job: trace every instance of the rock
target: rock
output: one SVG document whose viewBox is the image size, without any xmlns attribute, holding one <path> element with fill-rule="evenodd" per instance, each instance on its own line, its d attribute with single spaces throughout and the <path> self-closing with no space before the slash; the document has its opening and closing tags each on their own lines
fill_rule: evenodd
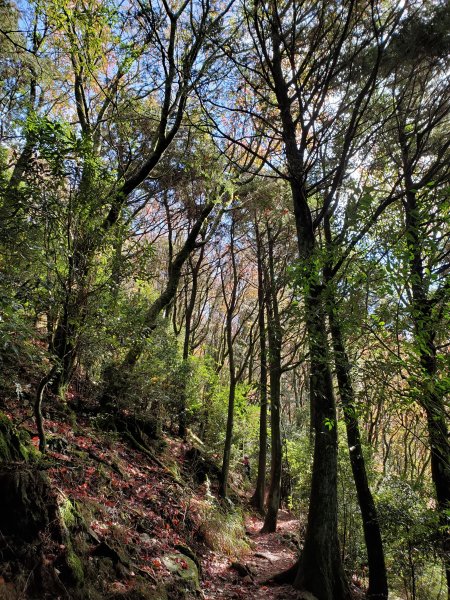
<svg viewBox="0 0 450 600">
<path fill-rule="evenodd" d="M 174 554 L 166 555 L 161 558 L 161 561 L 171 574 L 171 581 L 165 585 L 168 597 L 172 599 L 187 599 L 199 596 L 201 592 L 199 580 L 199 573 L 195 562 L 190 558 L 183 554 Z"/>
<path fill-rule="evenodd" d="M 21 442 L 19 435 L 10 419 L 2 413 L 0 413 L 0 463 L 7 463 L 13 461 L 25 461 L 28 457 L 28 452 L 26 447 Z"/>
<path fill-rule="evenodd" d="M 152 538 L 149 534 L 144 532 L 139 535 L 139 538 L 142 544 L 152 546 L 156 544 L 156 542 L 155 538 Z"/>
<path fill-rule="evenodd" d="M 66 438 L 53 434 L 48 437 L 47 442 L 47 446 L 49 450 L 62 454 L 66 453 L 69 444 Z"/>
<path fill-rule="evenodd" d="M 202 569 L 201 564 L 198 558 L 191 548 L 185 545 L 181 544 L 177 544 L 176 543 L 175 548 L 177 550 L 183 555 L 193 560 L 197 567 L 200 577 L 202 574 Z"/>
</svg>

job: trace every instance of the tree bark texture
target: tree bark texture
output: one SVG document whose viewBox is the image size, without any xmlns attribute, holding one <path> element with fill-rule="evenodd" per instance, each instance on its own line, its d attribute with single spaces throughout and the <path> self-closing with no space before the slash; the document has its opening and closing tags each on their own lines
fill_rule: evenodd
<svg viewBox="0 0 450 600">
<path fill-rule="evenodd" d="M 269 368 L 271 419 L 271 471 L 269 491 L 267 501 L 267 508 L 262 533 L 276 532 L 278 511 L 280 506 L 282 462 L 281 419 L 281 405 L 280 401 L 281 389 L 281 352 L 282 338 L 275 276 L 273 246 L 273 240 L 269 226 L 267 226 L 269 263 L 268 274 L 266 278 L 269 287 L 267 307 L 268 321 L 269 363 Z"/>
<path fill-rule="evenodd" d="M 361 443 L 361 439 L 358 421 L 355 409 L 354 392 L 351 377 L 351 369 L 349 359 L 344 345 L 343 338 L 338 316 L 335 311 L 336 304 L 329 291 L 328 296 L 329 316 L 339 393 L 342 403 L 346 427 L 350 461 L 356 489 L 362 520 L 369 567 L 369 585 L 366 597 L 371 600 L 388 600 L 388 586 L 382 538 L 376 507 L 369 485 Z"/>
<path fill-rule="evenodd" d="M 259 442 L 258 467 L 257 480 L 255 490 L 251 500 L 252 506 L 262 514 L 265 512 L 265 496 L 266 474 L 267 450 L 267 354 L 266 339 L 265 316 L 265 288 L 263 264 L 263 249 L 260 229 L 258 223 L 255 219 L 255 228 L 257 248 L 258 290 L 258 319 L 259 335 L 260 357 L 260 381 L 259 385 L 260 401 Z"/>
<path fill-rule="evenodd" d="M 232 286 L 231 295 L 228 301 L 223 278 L 222 279 L 222 288 L 226 310 L 226 338 L 228 353 L 229 379 L 229 386 L 228 405 L 226 435 L 224 446 L 222 466 L 221 474 L 219 482 L 219 496 L 223 498 L 227 498 L 228 481 L 231 455 L 234 420 L 234 410 L 236 386 L 237 382 L 236 377 L 236 368 L 234 356 L 233 335 L 233 319 L 236 306 L 238 281 L 234 241 L 234 219 L 231 224 L 230 241 L 230 254 L 232 269 Z"/>
<path fill-rule="evenodd" d="M 450 452 L 449 433 L 445 403 L 446 392 L 438 378 L 437 351 L 435 341 L 437 333 L 436 308 L 429 292 L 425 277 L 421 244 L 421 229 L 420 212 L 409 165 L 404 147 L 404 162 L 406 197 L 404 205 L 409 264 L 412 291 L 411 314 L 414 325 L 414 335 L 422 373 L 418 401 L 425 411 L 431 452 L 431 471 L 433 483 L 435 487 L 440 521 L 443 533 L 442 540 L 448 592 L 450 598 L 450 526 L 448 514 L 450 507 Z"/>
</svg>

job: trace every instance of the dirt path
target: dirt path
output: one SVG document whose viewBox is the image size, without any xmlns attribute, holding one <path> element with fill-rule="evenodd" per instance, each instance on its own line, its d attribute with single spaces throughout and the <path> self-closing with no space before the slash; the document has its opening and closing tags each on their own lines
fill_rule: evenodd
<svg viewBox="0 0 450 600">
<path fill-rule="evenodd" d="M 295 562 L 297 553 L 295 544 L 291 540 L 296 536 L 298 529 L 298 521 L 285 511 L 280 511 L 278 528 L 276 533 L 270 534 L 263 534 L 259 533 L 263 523 L 259 517 L 248 517 L 246 524 L 247 533 L 252 546 L 252 551 L 239 562 L 248 567 L 253 577 L 240 575 L 231 567 L 231 558 L 211 554 L 211 558 L 207 562 L 206 576 L 202 586 L 205 600 L 293 600 L 298 598 L 298 593 L 290 586 L 267 586 L 260 584 L 272 575 L 288 568 Z"/>
</svg>

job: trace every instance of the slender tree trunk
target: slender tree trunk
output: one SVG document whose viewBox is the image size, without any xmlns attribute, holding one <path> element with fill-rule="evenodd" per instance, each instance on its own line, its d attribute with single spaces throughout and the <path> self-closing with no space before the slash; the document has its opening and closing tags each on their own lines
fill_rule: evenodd
<svg viewBox="0 0 450 600">
<path fill-rule="evenodd" d="M 223 456 L 222 467 L 219 484 L 219 496 L 223 498 L 227 498 L 228 488 L 228 482 L 231 456 L 232 440 L 234 424 L 234 409 L 235 397 L 236 383 L 234 379 L 231 379 L 229 385 L 228 408 L 226 434 Z"/>
<path fill-rule="evenodd" d="M 381 532 L 375 503 L 369 485 L 362 448 L 360 431 L 356 411 L 354 392 L 351 374 L 351 366 L 345 347 L 333 286 L 327 265 L 324 270 L 324 278 L 327 285 L 327 307 L 329 319 L 339 393 L 342 403 L 347 434 L 350 461 L 356 489 L 362 520 L 369 567 L 369 584 L 367 594 L 367 598 L 371 600 L 388 600 L 388 583 Z M 332 256 L 331 231 L 329 218 L 325 217 L 325 234 L 329 255 Z"/>
<path fill-rule="evenodd" d="M 234 420 L 234 411 L 236 384 L 234 353 L 232 334 L 232 324 L 233 312 L 228 309 L 226 333 L 228 349 L 229 377 L 230 375 L 228 403 L 227 423 L 222 465 L 222 469 L 219 484 L 219 496 L 226 499 L 227 495 L 228 482 L 231 454 Z"/>
<path fill-rule="evenodd" d="M 278 511 L 280 506 L 281 482 L 282 460 L 282 450 L 280 420 L 280 382 L 281 376 L 280 355 L 276 349 L 272 352 L 270 340 L 269 343 L 270 367 L 269 367 L 271 414 L 271 471 L 269 491 L 266 505 L 267 507 L 262 533 L 276 532 Z M 273 334 L 270 330 L 269 325 L 269 339 Z"/>
<path fill-rule="evenodd" d="M 212 201 L 205 206 L 186 239 L 182 247 L 173 260 L 166 286 L 159 296 L 150 306 L 145 316 L 145 328 L 143 333 L 149 334 L 155 329 L 158 317 L 173 299 L 176 293 L 184 264 L 196 247 L 198 236 L 207 218 L 215 206 Z M 125 395 L 132 372 L 144 349 L 144 343 L 136 343 L 130 348 L 119 369 L 111 368 L 105 375 L 105 389 L 101 401 L 104 406 L 113 405 L 121 395 Z"/>
<path fill-rule="evenodd" d="M 403 146 L 406 194 L 404 205 L 408 254 L 412 292 L 411 314 L 414 325 L 414 335 L 423 375 L 419 383 L 421 391 L 418 401 L 426 412 L 428 433 L 431 451 L 431 471 L 433 483 L 435 487 L 440 521 L 443 533 L 442 538 L 448 593 L 450 599 L 450 541 L 448 512 L 450 508 L 450 450 L 448 420 L 445 405 L 445 397 L 448 392 L 438 378 L 437 352 L 435 342 L 437 333 L 436 310 L 425 279 L 420 237 L 421 233 L 420 210 L 417 204 L 417 200 L 407 155 L 406 148 Z"/>
<path fill-rule="evenodd" d="M 184 373 L 187 378 L 188 374 L 188 361 L 191 348 L 191 333 L 192 319 L 194 311 L 198 288 L 198 280 L 200 268 L 204 257 L 204 246 L 201 246 L 200 253 L 195 265 L 191 265 L 191 274 L 192 282 L 191 291 L 188 304 L 186 308 L 185 323 L 185 331 L 183 347 L 183 357 Z M 186 391 L 187 381 L 184 379 L 180 393 L 180 406 L 178 428 L 178 432 L 179 436 L 184 438 L 186 434 L 187 424 L 187 398 Z"/>
<path fill-rule="evenodd" d="M 267 354 L 266 341 L 265 318 L 265 290 L 263 272 L 262 240 L 257 220 L 255 218 L 255 226 L 257 249 L 258 289 L 258 317 L 260 352 L 260 383 L 259 387 L 260 397 L 259 443 L 258 468 L 257 480 L 254 494 L 251 499 L 251 504 L 263 515 L 265 511 L 264 503 L 265 499 L 266 469 L 267 453 Z"/>
<path fill-rule="evenodd" d="M 280 386 L 282 372 L 281 367 L 281 329 L 274 267 L 273 240 L 269 226 L 267 226 L 269 255 L 268 284 L 270 288 L 269 299 L 267 304 L 268 314 L 269 367 L 271 414 L 271 474 L 266 513 L 262 533 L 276 532 L 278 510 L 280 506 L 282 458 L 281 428 L 280 424 L 281 414 L 280 395 L 281 391 Z"/>
<path fill-rule="evenodd" d="M 59 365 L 57 372 L 52 385 L 53 392 L 63 399 L 72 378 L 78 357 L 81 334 L 86 321 L 88 308 L 88 280 L 95 243 L 93 237 L 89 239 L 81 239 L 76 241 L 69 256 L 68 275 L 66 286 L 62 317 L 59 319 L 52 344 L 52 348 Z"/>
<path fill-rule="evenodd" d="M 232 288 L 230 300 L 227 299 L 227 293 L 224 280 L 222 276 L 222 289 L 227 310 L 226 319 L 226 335 L 228 355 L 229 375 L 229 389 L 228 406 L 227 423 L 221 474 L 219 484 L 219 496 L 223 498 L 227 497 L 228 482 L 231 454 L 234 420 L 234 411 L 236 384 L 236 369 L 234 357 L 233 336 L 233 319 L 236 306 L 238 281 L 234 243 L 234 219 L 231 224 L 230 241 L 230 253 L 232 268 Z"/>
<path fill-rule="evenodd" d="M 335 305 L 334 299 L 329 296 L 329 316 L 339 392 L 342 403 L 347 433 L 350 461 L 360 508 L 368 559 L 369 573 L 369 585 L 367 593 L 367 599 L 386 600 L 388 596 L 388 586 L 382 539 L 376 507 L 369 485 L 362 448 L 358 421 L 355 410 L 354 394 L 350 371 L 350 363 L 345 349 L 338 316 L 333 309 Z"/>
</svg>

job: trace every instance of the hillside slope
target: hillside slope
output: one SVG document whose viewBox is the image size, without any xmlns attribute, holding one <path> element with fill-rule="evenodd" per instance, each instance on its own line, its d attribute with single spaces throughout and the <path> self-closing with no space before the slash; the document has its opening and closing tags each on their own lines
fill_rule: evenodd
<svg viewBox="0 0 450 600">
<path fill-rule="evenodd" d="M 72 413 L 70 421 L 56 406 L 47 414 L 48 452 L 44 457 L 37 450 L 38 440 L 28 409 L 9 403 L 3 419 L 26 450 L 26 460 L 21 457 L 3 461 L 0 466 L 0 477 L 10 502 L 2 501 L 0 525 L 7 548 L 0 556 L 0 598 L 11 600 L 26 598 L 37 600 L 61 598 L 149 600 L 252 598 L 294 598 L 293 590 L 266 587 L 259 582 L 293 563 L 298 545 L 295 534 L 297 523 L 284 512 L 279 533 L 263 537 L 258 532 L 261 524 L 257 517 L 246 513 L 236 489 L 245 487 L 239 474 L 235 475 L 233 505 L 222 506 L 215 494 L 217 465 L 203 453 L 199 439 L 188 442 L 166 436 L 156 444 L 143 434 L 139 442 L 129 431 L 106 431 L 102 416 Z M 11 526 L 11 510 L 18 512 L 16 522 Z"/>
</svg>

